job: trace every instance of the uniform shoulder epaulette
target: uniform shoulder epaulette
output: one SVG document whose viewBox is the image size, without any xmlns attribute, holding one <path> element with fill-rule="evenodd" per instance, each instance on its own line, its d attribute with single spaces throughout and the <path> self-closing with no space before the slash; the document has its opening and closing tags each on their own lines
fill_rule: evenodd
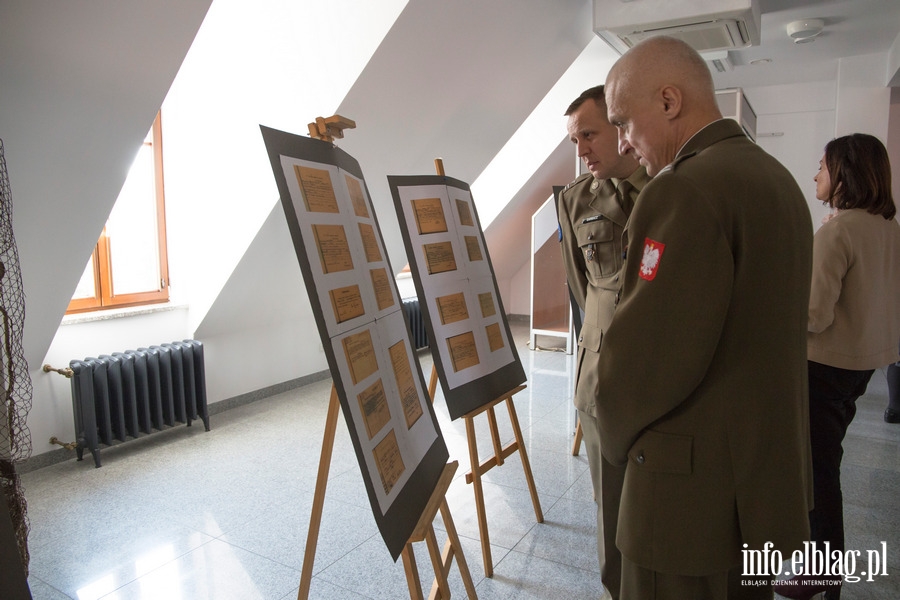
<svg viewBox="0 0 900 600">
<path fill-rule="evenodd" d="M 572 187 L 588 178 L 588 177 L 593 178 L 593 175 L 590 173 L 585 173 L 577 178 L 573 181 L 566 185 L 563 191 L 567 191 Z"/>
</svg>

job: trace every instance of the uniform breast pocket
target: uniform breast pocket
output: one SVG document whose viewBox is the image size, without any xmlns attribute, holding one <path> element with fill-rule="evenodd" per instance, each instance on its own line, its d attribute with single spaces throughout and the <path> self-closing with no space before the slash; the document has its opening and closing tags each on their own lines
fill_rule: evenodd
<svg viewBox="0 0 900 600">
<path fill-rule="evenodd" d="M 603 217 L 599 219 L 578 225 L 575 233 L 578 244 L 581 249 L 589 273 L 595 277 L 600 278 L 613 275 L 617 269 L 617 258 L 615 248 L 614 226 L 612 222 Z"/>
</svg>

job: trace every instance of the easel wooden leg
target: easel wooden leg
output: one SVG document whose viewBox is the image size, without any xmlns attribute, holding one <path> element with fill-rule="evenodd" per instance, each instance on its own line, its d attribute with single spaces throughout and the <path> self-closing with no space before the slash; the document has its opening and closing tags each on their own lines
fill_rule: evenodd
<svg viewBox="0 0 900 600">
<path fill-rule="evenodd" d="M 428 391 L 429 397 L 433 404 L 436 391 L 436 388 L 438 380 L 437 370 L 433 368 L 428 386 Z"/>
<path fill-rule="evenodd" d="M 308 600 L 318 537 L 320 527 L 328 476 L 332 455 L 340 405 L 336 390 L 333 385 L 328 408 L 316 484 L 308 533 L 301 574 L 301 580 L 298 595 L 298 600 Z"/>
<path fill-rule="evenodd" d="M 459 538 L 445 498 L 441 505 L 440 511 L 448 538 L 441 555 L 441 568 L 445 578 L 449 573 L 454 556 L 456 556 L 458 567 L 469 599 L 476 599 L 477 595 Z M 437 581 L 434 581 L 428 600 L 438 600 L 443 598 Z"/>
<path fill-rule="evenodd" d="M 454 461 L 447 464 L 429 501 L 402 553 L 411 598 L 417 600 L 423 597 L 412 545 L 415 542 L 424 540 L 428 547 L 435 574 L 435 578 L 429 598 L 449 600 L 451 594 L 447 576 L 453 553 L 457 556 L 459 569 L 468 595 L 472 600 L 476 600 L 477 596 L 449 510 L 446 500 L 446 492 L 458 467 L 458 462 Z M 447 549 L 447 561 L 442 557 L 434 531 L 433 523 L 438 510 L 440 510 L 448 533 L 448 543 L 451 547 Z"/>
<path fill-rule="evenodd" d="M 481 470 L 475 433 L 474 416 L 463 416 L 466 427 L 471 469 L 471 483 L 473 484 L 477 516 L 482 548 L 484 573 L 486 577 L 492 577 L 493 573 L 489 534 L 487 524 L 481 475 Z"/>
<path fill-rule="evenodd" d="M 538 523 L 543 523 L 544 520 L 540 503 L 533 477 L 532 471 L 528 457 L 513 401 L 511 396 L 507 396 L 506 402 L 512 427 L 518 446 L 524 472 L 531 496 L 536 519 Z"/>
<path fill-rule="evenodd" d="M 415 559 L 412 543 L 408 542 L 401 554 L 405 571 L 411 600 L 423 600 L 421 584 Z"/>
<path fill-rule="evenodd" d="M 572 455 L 576 456 L 579 454 L 581 442 L 582 442 L 583 432 L 580 420 L 580 417 L 577 422 L 573 444 L 572 449 Z"/>
</svg>

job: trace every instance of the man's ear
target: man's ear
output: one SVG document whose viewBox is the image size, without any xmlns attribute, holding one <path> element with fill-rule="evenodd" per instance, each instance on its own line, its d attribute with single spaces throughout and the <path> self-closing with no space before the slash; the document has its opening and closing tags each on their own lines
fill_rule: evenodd
<svg viewBox="0 0 900 600">
<path fill-rule="evenodd" d="M 680 113 L 682 109 L 682 94 L 680 89 L 671 85 L 663 87 L 660 93 L 663 103 L 664 113 L 668 119 L 676 118 Z"/>
</svg>

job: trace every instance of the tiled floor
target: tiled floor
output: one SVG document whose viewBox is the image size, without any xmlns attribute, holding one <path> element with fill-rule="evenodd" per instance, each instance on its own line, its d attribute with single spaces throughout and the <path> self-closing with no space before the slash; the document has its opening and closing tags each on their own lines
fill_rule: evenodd
<svg viewBox="0 0 900 600">
<path fill-rule="evenodd" d="M 23 475 L 31 523 L 31 588 L 36 600 L 94 599 L 239 600 L 297 598 L 330 385 L 329 379 L 212 416 L 212 430 L 179 427 L 102 451 L 103 467 L 95 469 L 89 456 L 84 462 L 67 461 Z M 574 415 L 571 402 L 572 357 L 560 351 L 527 349 L 527 329 L 514 323 L 520 354 L 528 376 L 528 387 L 514 397 L 545 519 L 537 524 L 518 455 L 485 476 L 485 495 L 494 566 L 494 578 L 485 578 L 472 490 L 463 477 L 469 463 L 463 422 L 450 422 L 440 395 L 435 406 L 451 457 L 461 462 L 447 498 L 480 599 L 597 599 L 601 592 L 596 555 L 593 503 L 586 456 L 571 456 Z M 900 425 L 885 425 L 881 417 L 887 399 L 884 372 L 876 372 L 845 442 L 844 475 L 848 549 L 879 549 L 886 540 L 889 576 L 844 586 L 844 600 L 900 597 Z M 393 563 L 375 525 L 343 420 L 339 421 L 309 597 L 347 600 L 409 598 L 402 562 Z M 426 595 L 432 573 L 425 545 L 419 543 L 416 556 Z M 513 438 L 503 406 L 497 412 L 504 444 Z M 485 419 L 480 419 L 479 450 L 483 458 L 490 449 Z M 453 597 L 466 597 L 456 566 L 450 575 Z M 431 371 L 430 355 L 419 353 L 426 379 Z M 539 338 L 540 344 L 558 347 L 557 339 Z M 440 544 L 445 540 L 439 519 L 436 525 Z"/>
</svg>

